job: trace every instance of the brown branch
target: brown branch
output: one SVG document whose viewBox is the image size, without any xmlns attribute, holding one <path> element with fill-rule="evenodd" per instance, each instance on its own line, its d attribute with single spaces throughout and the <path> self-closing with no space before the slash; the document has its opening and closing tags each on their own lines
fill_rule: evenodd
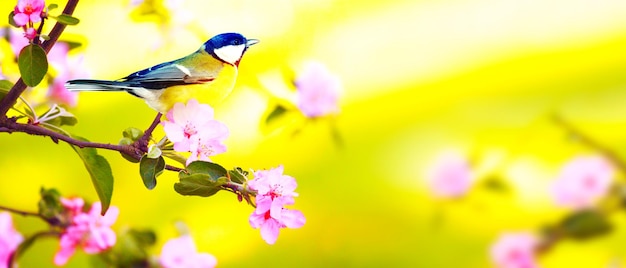
<svg viewBox="0 0 626 268">
<path fill-rule="evenodd" d="M 585 134 L 570 123 L 561 117 L 557 115 L 553 118 L 555 123 L 577 138 L 581 143 L 593 149 L 597 150 L 605 156 L 615 165 L 621 170 L 626 171 L 626 162 L 613 150 L 603 145 L 596 141 L 592 138 Z"/>
<path fill-rule="evenodd" d="M 11 107 L 15 104 L 20 95 L 25 91 L 27 87 L 21 78 L 20 78 L 7 94 L 0 101 L 0 122 L 8 120 L 6 114 Z M 49 35 L 50 39 L 43 42 L 42 47 L 46 53 L 48 53 L 66 27 L 64 24 L 57 22 L 51 31 Z M 77 5 L 79 0 L 69 0 L 63 11 L 63 14 L 72 15 Z"/>
<path fill-rule="evenodd" d="M 22 216 L 32 216 L 41 218 L 45 220 L 40 214 L 32 212 L 24 211 L 3 206 L 0 206 L 0 210 L 2 210 L 17 214 L 21 215 Z"/>
</svg>

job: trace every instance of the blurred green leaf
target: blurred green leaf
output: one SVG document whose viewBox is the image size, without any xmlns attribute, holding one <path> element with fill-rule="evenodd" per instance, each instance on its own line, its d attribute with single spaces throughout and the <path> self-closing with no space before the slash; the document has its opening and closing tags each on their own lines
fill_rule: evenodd
<svg viewBox="0 0 626 268">
<path fill-rule="evenodd" d="M 97 154 L 96 148 L 80 148 L 76 146 L 72 146 L 72 147 L 82 159 L 85 166 L 90 175 L 92 182 L 102 204 L 102 210 L 101 214 L 104 215 L 110 206 L 114 184 L 114 180 L 110 166 L 108 162 L 105 158 Z M 89 141 L 81 137 L 74 136 L 72 137 L 78 140 Z"/>
<path fill-rule="evenodd" d="M 79 23 L 80 21 L 79 19 L 66 14 L 62 14 L 58 16 L 48 16 L 55 19 L 60 23 L 66 25 L 75 25 Z"/>
<path fill-rule="evenodd" d="M 134 157 L 122 152 L 120 152 L 121 156 L 130 162 L 135 163 L 137 163 L 141 161 L 139 160 Z M 118 144 L 121 145 L 130 145 L 134 143 L 134 141 L 129 138 L 123 137 L 119 142 Z"/>
<path fill-rule="evenodd" d="M 8 92 L 14 85 L 13 83 L 8 80 L 0 80 L 0 92 L 8 93 Z"/>
<path fill-rule="evenodd" d="M 7 80 L 0 80 L 0 100 L 2 100 L 10 90 L 13 86 L 14 84 Z"/>
<path fill-rule="evenodd" d="M 49 12 L 50 11 L 55 9 L 58 8 L 58 4 L 51 4 L 47 6 Z"/>
<path fill-rule="evenodd" d="M 8 23 L 12 26 L 18 28 L 20 28 L 20 26 L 18 26 L 14 20 L 15 13 L 13 12 L 15 11 L 11 11 L 9 14 L 8 19 Z"/>
<path fill-rule="evenodd" d="M 29 44 L 21 50 L 18 60 L 18 66 L 23 80 L 26 85 L 33 87 L 39 84 L 42 80 L 47 72 L 48 68 L 48 63 L 45 51 L 38 45 L 33 44 Z"/>
<path fill-rule="evenodd" d="M 162 173 L 165 168 L 165 162 L 162 156 L 160 156 L 156 159 L 148 157 L 149 156 L 145 155 L 141 158 L 139 167 L 141 176 L 144 184 L 147 189 L 151 190 L 155 188 L 157 183 L 156 178 L 158 176 Z"/>
<path fill-rule="evenodd" d="M 117 242 L 112 249 L 97 255 L 107 265 L 99 265 L 105 267 L 153 267 L 149 263 L 149 255 L 147 250 L 149 246 L 153 246 L 156 242 L 156 234 L 151 230 L 127 229 L 119 233 Z"/>
<path fill-rule="evenodd" d="M 171 150 L 162 150 L 162 154 L 163 156 L 176 161 L 181 164 L 184 165 L 186 164 L 186 158 L 179 154 Z"/>
<path fill-rule="evenodd" d="M 279 117 L 283 115 L 287 110 L 284 106 L 280 105 L 276 105 L 272 111 L 270 112 L 265 120 L 265 124 L 269 124 L 275 120 Z"/>
<path fill-rule="evenodd" d="M 242 184 L 247 181 L 247 178 L 248 172 L 243 170 L 239 167 L 234 168 L 236 169 L 230 170 L 228 171 L 231 181 Z"/>
<path fill-rule="evenodd" d="M 137 140 L 143 136 L 143 131 L 137 128 L 131 127 L 130 127 L 126 129 L 122 132 L 123 137 L 131 139 L 133 142 Z"/>
<path fill-rule="evenodd" d="M 608 233 L 612 228 L 611 224 L 606 217 L 606 216 L 599 212 L 594 210 L 585 210 L 583 211 L 575 212 L 564 219 L 560 224 L 560 230 L 568 237 L 576 239 L 584 239 Z"/>
<path fill-rule="evenodd" d="M 55 189 L 47 189 L 41 188 L 40 193 L 41 198 L 38 203 L 38 212 L 42 217 L 46 218 L 49 223 L 55 224 L 59 223 L 60 216 L 63 212 L 63 207 L 60 201 L 61 194 Z"/>
</svg>

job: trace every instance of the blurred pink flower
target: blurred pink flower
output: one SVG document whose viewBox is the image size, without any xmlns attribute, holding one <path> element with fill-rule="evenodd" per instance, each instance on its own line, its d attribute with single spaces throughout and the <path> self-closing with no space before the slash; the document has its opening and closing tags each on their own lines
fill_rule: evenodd
<svg viewBox="0 0 626 268">
<path fill-rule="evenodd" d="M 187 104 L 177 103 L 170 109 L 166 115 L 167 121 L 162 122 L 163 127 L 168 139 L 174 143 L 174 150 L 181 152 L 190 152 L 193 154 L 188 159 L 187 164 L 196 160 L 209 161 L 208 157 L 226 151 L 226 147 L 221 143 L 229 134 L 228 129 L 225 125 L 218 121 L 213 119 L 214 113 L 212 107 L 206 104 L 200 104 L 196 99 L 190 99 Z"/>
<path fill-rule="evenodd" d="M 551 189 L 556 204 L 573 209 L 582 209 L 592 207 L 596 201 L 605 196 L 612 184 L 614 173 L 614 169 L 610 163 L 605 159 L 599 156 L 586 156 L 575 158 L 566 164 L 562 169 L 560 174 L 553 184 Z"/>
<path fill-rule="evenodd" d="M 341 83 L 338 77 L 330 73 L 322 63 L 316 62 L 309 62 L 305 67 L 303 71 L 297 78 L 295 82 L 298 94 L 297 97 L 297 105 L 304 115 L 308 117 L 317 117 L 339 112 L 338 101 L 341 88 Z"/>
<path fill-rule="evenodd" d="M 25 46 L 29 44 L 29 42 L 27 38 L 26 39 L 23 33 L 22 33 L 18 30 L 14 28 L 11 28 L 8 30 L 9 34 L 9 39 L 11 48 L 16 58 L 18 57 L 20 52 Z"/>
<path fill-rule="evenodd" d="M 25 37 L 29 40 L 34 40 L 37 36 L 37 31 L 33 28 L 28 28 L 25 30 L 24 37 Z"/>
<path fill-rule="evenodd" d="M 454 152 L 447 152 L 442 154 L 437 158 L 435 163 L 432 167 L 429 174 L 429 183 L 430 189 L 435 196 L 439 197 L 448 198 L 459 197 L 464 195 L 468 191 L 472 184 L 472 176 L 470 166 L 466 158 L 461 154 Z"/>
<path fill-rule="evenodd" d="M 111 206 L 104 216 L 100 215 L 101 209 L 101 202 L 95 202 L 88 213 L 80 213 L 73 217 L 71 225 L 66 228 L 60 239 L 60 249 L 55 256 L 54 263 L 59 266 L 66 264 L 70 257 L 74 254 L 77 247 L 81 246 L 86 254 L 95 254 L 111 248 L 116 243 L 116 236 L 114 232 L 110 227 L 116 221 L 119 211 L 117 207 Z"/>
<path fill-rule="evenodd" d="M 496 265 L 496 267 L 503 268 L 535 268 L 539 265 L 536 263 L 535 250 L 538 244 L 538 240 L 530 234 L 526 233 L 504 233 L 499 238 L 492 246 L 490 251 L 491 259 Z"/>
<path fill-rule="evenodd" d="M 217 260 L 213 255 L 206 253 L 198 253 L 194 242 L 191 236 L 187 235 L 183 235 L 183 236 L 169 240 L 163 246 L 159 260 L 160 265 L 166 268 L 211 268 L 217 266 Z"/>
<path fill-rule="evenodd" d="M 11 215 L 7 212 L 2 212 L 0 215 L 0 268 L 8 268 L 8 262 L 11 256 L 15 251 L 19 245 L 23 240 L 23 236 L 15 230 L 12 221 Z"/>
<path fill-rule="evenodd" d="M 69 211 L 71 216 L 73 217 L 81 213 L 84 205 L 84 201 L 83 199 L 78 197 L 76 198 L 70 198 L 72 199 L 61 197 L 60 200 L 61 203 L 66 210 Z"/>
<path fill-rule="evenodd" d="M 48 58 L 50 65 L 58 72 L 52 83 L 48 91 L 48 98 L 53 102 L 59 104 L 64 104 L 73 107 L 77 105 L 78 97 L 78 92 L 71 92 L 65 88 L 65 83 L 69 80 L 79 78 L 86 78 L 90 76 L 83 65 L 83 57 L 68 57 L 69 45 L 63 42 L 57 42 L 53 47 L 48 54 Z"/>
<path fill-rule="evenodd" d="M 14 9 L 14 20 L 17 26 L 25 26 L 28 24 L 37 23 L 41 21 L 42 17 L 42 13 L 45 6 L 44 0 L 19 0 L 17 4 Z"/>
<path fill-rule="evenodd" d="M 294 204 L 294 197 L 299 196 L 294 191 L 297 186 L 295 179 L 291 176 L 283 175 L 283 165 L 273 169 L 257 171 L 255 173 L 254 179 L 247 182 L 250 189 L 257 191 L 256 198 L 256 208 L 249 220 L 252 227 L 261 229 L 261 237 L 269 244 L 274 244 L 277 239 L 280 228 L 298 228 L 304 225 L 305 221 L 304 215 L 300 211 L 287 209 L 283 206 Z"/>
</svg>

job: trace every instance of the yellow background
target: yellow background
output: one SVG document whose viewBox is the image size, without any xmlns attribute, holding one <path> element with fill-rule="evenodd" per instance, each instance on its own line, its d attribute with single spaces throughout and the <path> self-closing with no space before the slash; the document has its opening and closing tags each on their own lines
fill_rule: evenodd
<svg viewBox="0 0 626 268">
<path fill-rule="evenodd" d="M 123 160 L 116 152 L 99 151 L 110 161 L 116 181 L 112 203 L 122 211 L 114 229 L 127 227 L 154 228 L 160 240 L 151 252 L 157 256 L 164 241 L 177 235 L 173 223 L 180 219 L 188 225 L 200 251 L 215 254 L 221 267 L 489 267 L 488 248 L 502 231 L 538 231 L 542 225 L 556 222 L 568 212 L 553 205 L 547 188 L 560 166 L 575 155 L 595 153 L 569 137 L 551 118 L 560 115 L 602 144 L 626 155 L 626 1 L 610 0 L 500 0 L 292 1 L 286 0 L 188 1 L 183 5 L 194 18 L 194 29 L 176 32 L 167 39 L 156 23 L 132 21 L 127 1 L 82 1 L 74 14 L 82 23 L 68 28 L 62 38 L 86 40 L 83 59 L 93 78 L 115 79 L 151 65 L 181 57 L 197 49 L 206 39 L 219 32 L 234 31 L 262 41 L 248 51 L 240 67 L 240 77 L 233 95 L 216 110 L 217 117 L 229 126 L 228 152 L 213 159 L 222 165 L 256 169 L 285 165 L 285 172 L 298 180 L 296 208 L 303 211 L 308 221 L 302 229 L 283 229 L 275 246 L 267 245 L 247 223 L 252 207 L 237 203 L 234 195 L 224 192 L 212 198 L 183 197 L 173 191 L 176 173 L 165 172 L 152 192 L 143 188 L 136 165 Z M 85 168 L 69 146 L 40 137 L 1 133 L 0 138 L 0 204 L 35 212 L 39 187 L 53 187 L 68 195 L 79 195 L 91 201 L 98 200 Z M 309 60 L 319 60 L 342 79 L 341 111 L 336 123 L 345 143 L 343 147 L 334 146 L 328 122 L 309 124 L 294 138 L 287 132 L 261 132 L 259 123 L 271 100 L 267 91 L 281 91 L 279 76 Z M 81 93 L 78 107 L 70 110 L 80 121 L 68 131 L 95 141 L 117 143 L 123 129 L 131 126 L 145 129 L 156 114 L 140 100 L 125 93 Z M 606 267 L 610 262 L 626 263 L 626 217 L 618 212 L 609 219 L 617 226 L 611 234 L 585 242 L 564 241 L 539 259 L 544 267 Z M 466 198 L 452 202 L 433 199 L 426 187 L 424 173 L 438 153 L 451 148 L 470 156 L 479 180 Z M 23 257 L 19 267 L 50 267 L 59 240 L 50 239 L 36 243 Z M 45 227 L 38 219 L 14 217 L 18 229 L 26 235 Z M 479 185 L 488 177 L 502 178 L 508 189 L 504 191 L 490 191 Z M 66 267 L 84 267 L 89 259 L 80 251 Z M 1 9 L 8 14 L 15 3 L 2 0 Z"/>
</svg>

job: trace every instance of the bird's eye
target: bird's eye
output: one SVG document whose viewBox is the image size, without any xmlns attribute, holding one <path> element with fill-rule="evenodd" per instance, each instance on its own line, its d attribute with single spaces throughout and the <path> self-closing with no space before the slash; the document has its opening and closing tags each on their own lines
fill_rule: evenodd
<svg viewBox="0 0 626 268">
<path fill-rule="evenodd" d="M 232 44 L 235 45 L 240 45 L 241 44 L 240 40 L 233 40 Z"/>
</svg>

